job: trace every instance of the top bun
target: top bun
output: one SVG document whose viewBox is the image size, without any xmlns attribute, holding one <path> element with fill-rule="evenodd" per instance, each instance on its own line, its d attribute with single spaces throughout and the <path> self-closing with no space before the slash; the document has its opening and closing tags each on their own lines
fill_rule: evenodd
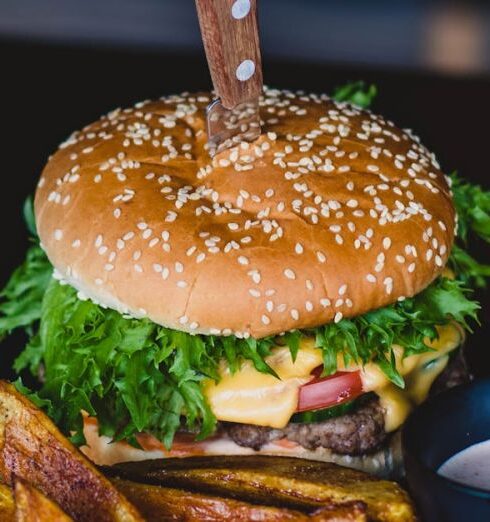
<svg viewBox="0 0 490 522">
<path fill-rule="evenodd" d="M 207 150 L 205 109 L 211 98 L 209 94 L 184 94 L 136 104 L 134 108 L 114 111 L 70 137 L 50 159 L 40 179 L 35 200 L 36 219 L 41 242 L 60 277 L 88 297 L 105 306 L 179 330 L 197 333 L 261 337 L 293 329 L 311 327 L 364 313 L 420 292 L 442 271 L 453 243 L 455 215 L 448 184 L 433 156 L 409 131 L 401 130 L 382 117 L 345 103 L 338 103 L 326 96 L 265 89 L 260 101 L 263 134 L 253 143 L 242 143 L 211 158 Z"/>
</svg>

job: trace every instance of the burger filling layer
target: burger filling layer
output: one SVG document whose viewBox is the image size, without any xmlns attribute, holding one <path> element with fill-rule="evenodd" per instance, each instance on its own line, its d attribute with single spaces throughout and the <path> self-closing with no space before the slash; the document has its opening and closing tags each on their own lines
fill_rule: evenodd
<svg viewBox="0 0 490 522">
<path fill-rule="evenodd" d="M 455 323 L 438 327 L 438 338 L 426 343 L 432 350 L 425 353 L 403 357 L 404 349 L 400 346 L 393 346 L 398 373 L 405 378 L 405 389 L 395 386 L 375 363 L 345 365 L 340 355 L 338 363 L 339 372 L 323 380 L 312 375 L 313 370 L 323 367 L 323 351 L 316 347 L 314 339 L 306 338 L 301 341 L 300 348 L 294 362 L 287 347 L 276 347 L 266 361 L 279 377 L 258 372 L 250 361 L 245 362 L 237 373 L 232 373 L 223 361 L 219 381 L 208 380 L 204 385 L 204 392 L 216 418 L 223 421 L 264 426 L 279 429 L 285 428 L 298 408 L 302 389 L 316 381 L 321 391 L 323 386 L 325 405 L 331 407 L 346 403 L 363 393 L 374 392 L 379 398 L 379 402 L 384 414 L 384 431 L 389 432 L 396 430 L 404 421 L 414 406 L 425 400 L 432 384 L 447 364 L 450 352 L 461 344 L 463 332 Z M 359 378 L 361 386 L 356 388 L 355 380 L 345 378 L 346 372 Z M 336 380 L 340 380 L 339 387 L 328 386 Z M 303 410 L 313 410 L 314 406 L 303 405 Z"/>
</svg>

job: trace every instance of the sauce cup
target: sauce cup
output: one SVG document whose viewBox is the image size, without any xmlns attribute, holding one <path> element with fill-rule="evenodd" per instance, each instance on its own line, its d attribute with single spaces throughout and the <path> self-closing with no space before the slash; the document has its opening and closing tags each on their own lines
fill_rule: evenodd
<svg viewBox="0 0 490 522">
<path fill-rule="evenodd" d="M 457 387 L 434 397 L 415 410 L 406 423 L 402 431 L 402 447 L 409 490 L 424 522 L 433 522 L 490 521 L 490 491 L 469 486 L 439 475 L 437 471 L 443 463 L 462 450 L 474 444 L 490 439 L 490 379 L 483 379 L 469 384 Z"/>
</svg>

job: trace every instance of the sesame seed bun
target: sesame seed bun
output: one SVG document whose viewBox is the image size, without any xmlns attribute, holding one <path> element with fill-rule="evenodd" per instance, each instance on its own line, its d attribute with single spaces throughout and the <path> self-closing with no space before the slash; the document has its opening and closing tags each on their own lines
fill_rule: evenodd
<svg viewBox="0 0 490 522">
<path fill-rule="evenodd" d="M 380 116 L 321 96 L 266 89 L 261 99 L 262 135 L 253 143 L 244 143 L 210 158 L 206 148 L 205 109 L 211 96 L 186 94 L 138 104 L 133 108 L 116 110 L 71 136 L 50 159 L 41 176 L 35 199 L 36 220 L 41 241 L 58 274 L 84 295 L 108 307 L 173 328 L 196 333 L 262 337 L 293 329 L 311 327 L 374 310 L 419 292 L 441 273 L 453 243 L 455 214 L 447 182 L 433 156 L 409 131 L 401 130 Z"/>
</svg>

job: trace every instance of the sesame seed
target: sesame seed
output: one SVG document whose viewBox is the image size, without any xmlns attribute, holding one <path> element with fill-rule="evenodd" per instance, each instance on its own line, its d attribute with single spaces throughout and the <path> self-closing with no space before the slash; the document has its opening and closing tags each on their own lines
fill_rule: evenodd
<svg viewBox="0 0 490 522">
<path fill-rule="evenodd" d="M 299 318 L 299 313 L 297 309 L 291 309 L 290 312 L 290 314 L 293 320 L 297 321 Z"/>
<path fill-rule="evenodd" d="M 391 247 L 392 242 L 390 238 L 389 237 L 385 237 L 383 240 L 383 248 L 387 250 Z"/>
<path fill-rule="evenodd" d="M 177 280 L 177 286 L 180 288 L 186 288 L 188 286 L 187 282 L 183 280 L 179 280 L 178 282 Z"/>
<path fill-rule="evenodd" d="M 326 257 L 324 253 L 320 251 L 317 251 L 316 254 L 317 258 L 320 263 L 325 263 L 326 261 Z"/>
<path fill-rule="evenodd" d="M 270 319 L 267 315 L 263 314 L 261 318 L 262 323 L 265 325 L 271 324 L 270 323 Z"/>
<path fill-rule="evenodd" d="M 393 289 L 393 280 L 391 277 L 387 277 L 383 280 L 383 284 L 385 285 L 385 290 L 387 294 L 391 294 Z"/>
<path fill-rule="evenodd" d="M 304 249 L 301 243 L 296 243 L 295 248 L 295 252 L 298 254 L 302 254 L 304 251 Z"/>
<path fill-rule="evenodd" d="M 297 279 L 296 278 L 296 276 L 293 270 L 288 268 L 286 269 L 285 269 L 283 273 L 284 273 L 285 277 L 291 280 Z"/>
<path fill-rule="evenodd" d="M 247 257 L 243 256 L 239 256 L 238 259 L 238 263 L 245 266 L 249 264 L 249 259 Z"/>
<path fill-rule="evenodd" d="M 337 323 L 341 321 L 343 317 L 343 316 L 342 312 L 338 311 L 335 315 L 334 318 L 334 322 Z"/>
<path fill-rule="evenodd" d="M 58 241 L 62 239 L 63 235 L 63 233 L 61 229 L 55 229 L 54 234 L 54 239 Z"/>
<path fill-rule="evenodd" d="M 322 298 L 321 300 L 320 298 L 320 303 L 323 308 L 327 307 L 331 305 L 331 303 L 330 299 L 326 298 Z"/>
<path fill-rule="evenodd" d="M 310 301 L 306 301 L 305 304 L 305 309 L 310 312 L 313 310 L 313 303 Z"/>
<path fill-rule="evenodd" d="M 366 275 L 366 279 L 367 281 L 372 283 L 376 283 L 377 279 L 374 275 L 369 273 L 369 274 Z"/>
</svg>

